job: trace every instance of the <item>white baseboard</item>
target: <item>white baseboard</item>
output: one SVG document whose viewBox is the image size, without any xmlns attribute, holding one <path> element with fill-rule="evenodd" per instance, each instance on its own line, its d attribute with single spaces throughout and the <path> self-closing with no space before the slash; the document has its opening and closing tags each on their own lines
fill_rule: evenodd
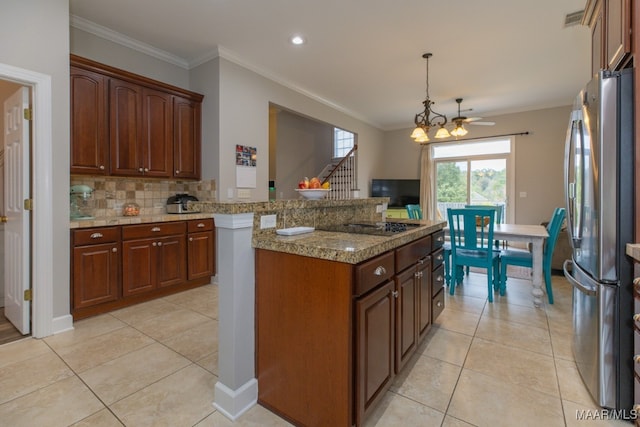
<svg viewBox="0 0 640 427">
<path fill-rule="evenodd" d="M 52 324 L 52 334 L 56 334 L 74 329 L 73 324 L 73 318 L 70 314 L 68 315 L 61 316 L 53 319 Z"/>
<path fill-rule="evenodd" d="M 256 378 L 250 380 L 235 391 L 218 381 L 215 386 L 215 399 L 213 406 L 226 417 L 234 421 L 249 409 L 257 404 L 258 386 Z"/>
</svg>

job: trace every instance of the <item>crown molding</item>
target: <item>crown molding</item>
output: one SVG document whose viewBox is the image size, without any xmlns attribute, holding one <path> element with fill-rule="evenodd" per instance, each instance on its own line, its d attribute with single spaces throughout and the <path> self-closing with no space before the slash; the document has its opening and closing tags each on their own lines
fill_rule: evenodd
<svg viewBox="0 0 640 427">
<path fill-rule="evenodd" d="M 185 59 L 145 43 L 139 41 L 88 20 L 74 15 L 70 15 L 70 25 L 76 28 L 89 33 L 148 55 L 154 57 L 182 68 L 189 69 L 189 64 Z"/>
</svg>

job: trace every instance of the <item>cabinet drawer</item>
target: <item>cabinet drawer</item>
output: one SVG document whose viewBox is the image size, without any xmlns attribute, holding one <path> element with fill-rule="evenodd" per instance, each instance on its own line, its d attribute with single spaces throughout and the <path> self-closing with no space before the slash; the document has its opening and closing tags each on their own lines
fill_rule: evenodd
<svg viewBox="0 0 640 427">
<path fill-rule="evenodd" d="M 443 310 L 445 306 L 445 291 L 443 287 L 438 293 L 433 296 L 432 301 L 432 324 Z"/>
<path fill-rule="evenodd" d="M 434 251 L 440 248 L 444 245 L 445 237 L 445 230 L 441 230 L 436 232 L 431 235 L 431 250 Z"/>
<path fill-rule="evenodd" d="M 418 260 L 428 255 L 431 251 L 431 236 L 427 236 L 407 244 L 395 250 L 396 269 L 399 272 L 410 266 L 414 265 Z"/>
<path fill-rule="evenodd" d="M 445 280 L 444 275 L 444 267 L 442 264 L 432 272 L 432 281 L 431 279 L 432 287 L 432 295 L 435 295 L 440 289 L 444 287 Z"/>
<path fill-rule="evenodd" d="M 120 227 L 102 227 L 100 228 L 96 228 L 77 230 L 73 230 L 73 242 L 74 246 L 80 246 L 97 244 L 118 242 L 120 239 Z"/>
<path fill-rule="evenodd" d="M 209 231 L 214 228 L 214 219 L 199 219 L 197 220 L 191 220 L 187 221 L 187 231 L 190 233 L 194 232 Z"/>
<path fill-rule="evenodd" d="M 356 274 L 355 295 L 362 295 L 385 281 L 389 280 L 395 275 L 394 260 L 394 252 L 389 252 L 356 266 L 355 272 Z"/>
<path fill-rule="evenodd" d="M 437 249 L 432 255 L 432 270 L 436 270 L 438 268 L 443 264 L 444 260 L 444 249 L 442 248 Z"/>
<path fill-rule="evenodd" d="M 179 222 L 156 223 L 122 226 L 122 236 L 123 240 L 128 240 L 133 239 L 166 236 L 186 233 L 186 225 L 185 221 L 177 221 Z"/>
</svg>

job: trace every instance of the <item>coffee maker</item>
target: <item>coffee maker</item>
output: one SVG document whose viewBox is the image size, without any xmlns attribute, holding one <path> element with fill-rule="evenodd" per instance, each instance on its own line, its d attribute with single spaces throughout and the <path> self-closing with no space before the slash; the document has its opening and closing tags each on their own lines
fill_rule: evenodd
<svg viewBox="0 0 640 427">
<path fill-rule="evenodd" d="M 93 214 L 93 203 L 92 194 L 94 190 L 90 187 L 86 185 L 73 185 L 70 189 L 70 217 L 72 220 L 89 219 L 93 219 L 92 212 Z"/>
</svg>

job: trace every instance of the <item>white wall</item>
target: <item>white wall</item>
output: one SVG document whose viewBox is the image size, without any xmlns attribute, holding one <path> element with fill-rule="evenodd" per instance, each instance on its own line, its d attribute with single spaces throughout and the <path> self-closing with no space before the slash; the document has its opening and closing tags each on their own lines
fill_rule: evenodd
<svg viewBox="0 0 640 427">
<path fill-rule="evenodd" d="M 515 223 L 534 224 L 549 220 L 554 208 L 564 206 L 563 175 L 564 144 L 569 116 L 570 106 L 562 107 L 496 116 L 484 119 L 497 122 L 495 126 L 466 126 L 469 131 L 465 138 L 489 136 L 528 131 L 529 135 L 515 137 Z M 376 178 L 419 178 L 420 148 L 409 136 L 413 129 L 404 129 L 386 133 L 381 155 L 378 160 Z M 527 192 L 527 198 L 519 197 L 520 192 Z"/>
<path fill-rule="evenodd" d="M 0 40 L 3 40 L 0 52 L 0 62 L 6 64 L 51 76 L 52 96 L 52 160 L 55 165 L 51 184 L 54 194 L 62 197 L 53 197 L 53 205 L 51 214 L 53 223 L 53 241 L 57 248 L 69 248 L 69 203 L 67 198 L 69 182 L 69 13 L 68 0 L 3 0 L 0 15 Z M 53 317 L 69 315 L 69 250 L 55 250 L 53 256 Z"/>
</svg>

